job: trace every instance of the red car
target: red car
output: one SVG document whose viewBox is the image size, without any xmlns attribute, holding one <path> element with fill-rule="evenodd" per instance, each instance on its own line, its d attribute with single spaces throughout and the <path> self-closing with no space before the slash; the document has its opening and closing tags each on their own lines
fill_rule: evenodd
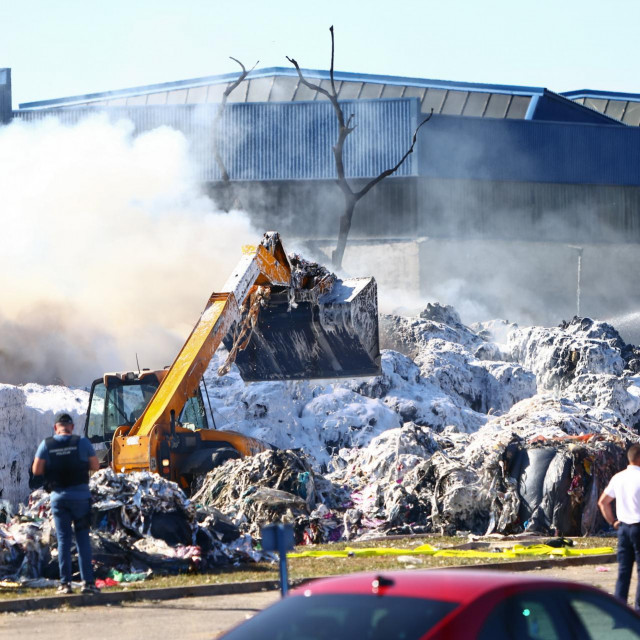
<svg viewBox="0 0 640 640">
<path fill-rule="evenodd" d="M 618 640 L 640 639 L 640 616 L 616 599 L 598 589 L 581 584 L 514 573 L 468 570 L 431 570 L 354 574 L 316 580 L 292 590 L 286 597 L 222 636 L 227 640 Z"/>
</svg>

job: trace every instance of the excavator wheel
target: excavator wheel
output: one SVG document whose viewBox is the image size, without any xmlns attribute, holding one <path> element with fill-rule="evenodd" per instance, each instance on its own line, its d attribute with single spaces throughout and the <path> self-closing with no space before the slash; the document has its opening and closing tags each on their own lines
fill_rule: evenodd
<svg viewBox="0 0 640 640">
<path fill-rule="evenodd" d="M 233 459 L 237 459 L 241 458 L 241 454 L 237 450 L 232 447 L 225 447 L 214 450 L 211 456 L 212 466 L 210 470 L 217 467 L 222 465 L 227 461 Z"/>
<path fill-rule="evenodd" d="M 223 464 L 228 460 L 241 458 L 241 454 L 234 448 L 230 445 L 224 444 L 220 446 L 203 448 L 197 450 L 190 454 L 186 460 L 182 463 L 180 470 L 181 474 L 185 475 L 198 476 L 204 475 L 213 469 Z"/>
</svg>

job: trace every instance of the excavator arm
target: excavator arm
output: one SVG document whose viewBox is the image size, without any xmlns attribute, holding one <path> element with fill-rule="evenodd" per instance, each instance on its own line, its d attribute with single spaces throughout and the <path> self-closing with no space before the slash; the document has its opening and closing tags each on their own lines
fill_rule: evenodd
<svg viewBox="0 0 640 640">
<path fill-rule="evenodd" d="M 212 294 L 204 311 L 181 350 L 144 411 L 132 427 L 121 426 L 113 436 L 113 468 L 118 471 L 128 471 L 152 468 L 153 450 L 160 434 L 156 433 L 160 427 L 167 431 L 172 428 L 172 412 L 174 417 L 179 415 L 188 398 L 194 394 L 212 357 L 233 324 L 240 322 L 242 305 L 256 285 L 271 285 L 290 286 L 292 268 L 276 233 L 267 234 L 260 245 L 243 247 L 243 256 L 236 269 L 226 283 L 222 292 Z"/>
<path fill-rule="evenodd" d="M 284 251 L 277 232 L 266 233 L 258 247 L 244 247 L 242 258 L 221 292 L 212 294 L 198 322 L 144 410 L 133 425 L 123 424 L 116 429 L 112 441 L 112 466 L 118 473 L 151 469 L 188 487 L 189 479 L 205 471 L 213 456 L 217 462 L 224 455 L 251 455 L 264 450 L 269 445 L 235 432 L 206 429 L 189 430 L 176 422 L 189 398 L 193 396 L 217 348 L 224 342 L 231 355 L 219 373 L 227 372 L 231 361 L 235 362 L 244 381 L 294 380 L 378 375 L 380 371 L 376 284 L 373 278 L 338 279 L 321 266 L 294 255 L 289 258 Z"/>
</svg>

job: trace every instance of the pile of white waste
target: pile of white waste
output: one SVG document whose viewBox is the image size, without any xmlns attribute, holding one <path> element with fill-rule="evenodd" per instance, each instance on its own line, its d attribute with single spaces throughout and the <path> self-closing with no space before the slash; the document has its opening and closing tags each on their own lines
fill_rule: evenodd
<svg viewBox="0 0 640 640">
<path fill-rule="evenodd" d="M 294 523 L 297 543 L 361 539 L 380 535 L 431 532 L 515 533 L 535 532 L 547 535 L 575 535 L 599 532 L 607 526 L 597 511 L 597 498 L 613 473 L 625 467 L 625 449 L 637 440 L 640 423 L 640 359 L 638 349 L 626 344 L 611 325 L 579 317 L 556 328 L 522 327 L 500 320 L 465 327 L 453 308 L 431 303 L 418 317 L 381 316 L 382 372 L 374 378 L 321 381 L 244 383 L 235 367 L 222 378 L 216 374 L 227 353 L 217 353 L 204 378 L 217 428 L 232 429 L 265 441 L 279 449 L 241 460 L 230 460 L 207 476 L 192 502 L 225 518 L 238 530 L 234 535 L 259 537 L 259 527 L 277 520 Z M 27 497 L 26 469 L 40 439 L 50 433 L 53 413 L 64 410 L 80 415 L 86 404 L 86 393 L 62 388 L 1 385 L 0 390 L 0 497 L 14 503 Z M 118 501 L 117 491 L 109 498 Z"/>
<path fill-rule="evenodd" d="M 452 307 L 429 305 L 419 317 L 381 316 L 382 375 L 363 380 L 252 383 L 246 386 L 236 370 L 219 379 L 210 366 L 206 381 L 218 427 L 231 428 L 266 441 L 279 448 L 303 451 L 310 470 L 332 484 L 333 492 L 324 488 L 319 500 L 310 504 L 307 496 L 297 494 L 307 502 L 307 511 L 300 514 L 301 503 L 284 518 L 296 522 L 297 540 L 320 541 L 426 531 L 492 533 L 538 532 L 545 534 L 579 535 L 602 530 L 606 525 L 597 512 L 596 500 L 611 475 L 625 466 L 625 448 L 637 440 L 640 423 L 640 381 L 636 348 L 626 345 L 611 325 L 579 317 L 556 328 L 520 327 L 500 320 L 465 327 Z M 209 504 L 234 515 L 255 535 L 265 515 L 256 515 L 255 498 L 249 498 L 259 481 L 246 482 L 256 461 L 229 461 L 223 473 L 233 474 L 235 487 L 248 487 L 247 495 L 209 497 Z M 243 507 L 244 498 L 251 499 L 253 518 Z M 210 481 L 222 480 L 214 469 Z"/>
<path fill-rule="evenodd" d="M 0 384 L 0 499 L 15 505 L 26 500 L 29 494 L 28 482 L 29 478 L 28 470 L 33 459 L 37 447 L 41 440 L 52 435 L 55 415 L 61 412 L 71 414 L 77 426 L 76 430 L 83 428 L 89 393 L 80 389 L 72 389 L 57 385 L 45 386 L 33 383 L 20 386 Z"/>
</svg>

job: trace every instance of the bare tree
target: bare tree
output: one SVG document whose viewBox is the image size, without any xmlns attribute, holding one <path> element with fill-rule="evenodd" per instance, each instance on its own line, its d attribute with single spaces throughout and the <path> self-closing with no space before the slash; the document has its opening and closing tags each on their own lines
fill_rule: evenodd
<svg viewBox="0 0 640 640">
<path fill-rule="evenodd" d="M 251 71 L 253 71 L 259 62 L 258 60 L 248 72 L 242 62 L 230 56 L 230 59 L 234 61 L 241 67 L 242 71 L 236 80 L 227 86 L 223 94 L 222 99 L 218 107 L 214 121 L 213 130 L 213 141 L 214 157 L 220 171 L 223 184 L 221 196 L 221 205 L 224 211 L 228 211 L 240 202 L 236 195 L 220 151 L 220 126 L 229 96 L 246 78 Z"/>
<path fill-rule="evenodd" d="M 339 102 L 334 79 L 334 56 L 335 46 L 333 25 L 330 28 L 331 42 L 330 91 L 305 79 L 297 61 L 287 56 L 287 60 L 296 68 L 300 81 L 309 88 L 327 97 L 332 105 L 339 124 L 338 141 L 332 146 L 338 176 L 337 183 L 343 194 L 345 201 L 345 209 L 340 219 L 338 239 L 336 247 L 332 254 L 332 265 L 336 270 L 341 267 L 356 204 L 377 184 L 385 178 L 393 174 L 413 151 L 416 143 L 418 130 L 431 118 L 433 111 L 419 124 L 414 132 L 411 145 L 395 166 L 384 171 L 364 185 L 360 190 L 354 190 L 346 179 L 343 158 L 343 150 L 345 141 L 349 134 L 353 132 L 355 128 L 354 120 L 355 114 L 351 114 L 346 118 Z"/>
</svg>

